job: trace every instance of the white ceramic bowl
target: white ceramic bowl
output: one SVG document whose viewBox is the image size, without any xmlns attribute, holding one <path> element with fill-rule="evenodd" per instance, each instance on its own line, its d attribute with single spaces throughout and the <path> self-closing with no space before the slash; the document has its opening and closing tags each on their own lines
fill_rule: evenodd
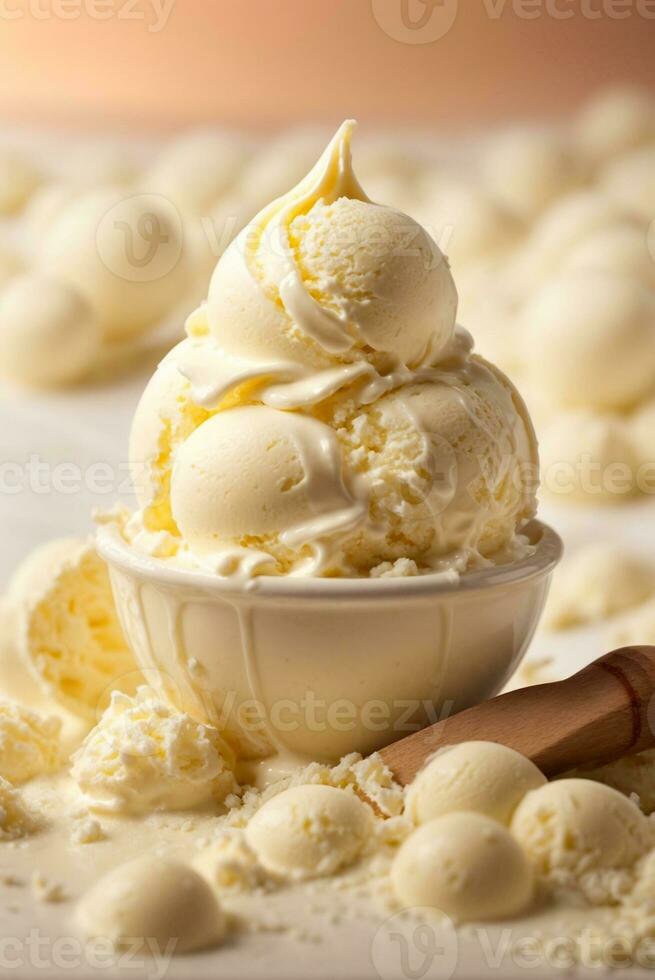
<svg viewBox="0 0 655 980">
<path fill-rule="evenodd" d="M 296 758 L 333 761 L 354 750 L 366 754 L 431 722 L 496 694 L 515 670 L 534 633 L 545 600 L 552 571 L 561 556 L 562 542 L 548 526 L 533 520 L 526 531 L 536 548 L 532 556 L 511 564 L 465 574 L 455 586 L 433 576 L 379 579 L 312 579 L 262 576 L 244 585 L 208 574 L 172 569 L 160 561 L 139 556 L 111 526 L 99 531 L 99 550 L 109 566 L 119 614 L 128 639 L 149 683 L 182 709 L 226 732 L 243 756 L 253 758 L 278 753 Z"/>
</svg>

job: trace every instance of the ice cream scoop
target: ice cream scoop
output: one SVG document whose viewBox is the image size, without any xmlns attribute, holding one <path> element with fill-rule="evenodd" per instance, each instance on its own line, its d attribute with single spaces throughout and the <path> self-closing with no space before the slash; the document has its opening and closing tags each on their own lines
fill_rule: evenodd
<svg viewBox="0 0 655 980">
<path fill-rule="evenodd" d="M 25 385 L 40 387 L 53 387 L 77 382 L 88 373 L 98 360 L 102 338 L 100 322 L 80 292 L 64 283 L 46 275 L 32 273 L 16 277 L 5 288 L 0 297 L 0 361 L 2 375 Z"/>
<path fill-rule="evenodd" d="M 441 816 L 423 825 L 404 842 L 392 866 L 391 877 L 396 895 L 404 907 L 433 907 L 461 922 L 472 920 L 497 919 L 519 914 L 530 904 L 534 889 L 534 873 L 523 850 L 506 828 L 490 818 L 477 813 L 464 811 Z"/>
<path fill-rule="evenodd" d="M 410 783 L 430 756 L 444 746 L 477 740 L 494 741 L 513 749 L 530 760 L 549 778 L 583 766 L 596 766 L 655 746 L 655 732 L 649 718 L 650 705 L 655 694 L 655 647 L 635 646 L 617 650 L 602 657 L 567 680 L 516 690 L 471 708 L 383 749 L 381 755 L 402 785 Z"/>
<path fill-rule="evenodd" d="M 511 830 L 536 867 L 545 875 L 568 871 L 579 874 L 597 869 L 630 866 L 652 846 L 653 833 L 648 821 L 635 802 L 611 787 L 586 779 L 571 778 L 554 781 L 528 793 L 520 803 L 512 819 Z"/>
<path fill-rule="evenodd" d="M 129 947 L 152 955 L 160 954 L 165 949 L 172 949 L 178 954 L 220 945 L 226 931 L 225 915 L 207 882 L 191 868 L 178 862 L 147 855 L 118 866 L 103 877 L 82 897 L 75 916 L 79 927 L 88 938 L 101 937 L 117 948 Z"/>
<path fill-rule="evenodd" d="M 138 550 L 185 567 L 193 565 L 229 576 L 289 575 L 351 577 L 443 571 L 452 573 L 520 557 L 525 547 L 519 529 L 534 514 L 538 465 L 535 436 L 523 400 L 503 373 L 474 354 L 472 337 L 455 323 L 457 295 L 447 261 L 425 229 L 400 211 L 370 201 L 354 175 L 350 150 L 353 123 L 345 122 L 307 177 L 255 217 L 217 262 L 207 302 L 187 322 L 187 339 L 170 352 L 146 389 L 135 417 L 129 449 L 140 508 L 124 532 Z"/>
</svg>

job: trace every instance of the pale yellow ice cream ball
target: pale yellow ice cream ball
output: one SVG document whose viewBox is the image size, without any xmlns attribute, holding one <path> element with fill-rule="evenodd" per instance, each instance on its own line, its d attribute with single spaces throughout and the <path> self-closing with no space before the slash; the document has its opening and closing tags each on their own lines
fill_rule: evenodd
<svg viewBox="0 0 655 980">
<path fill-rule="evenodd" d="M 539 217 L 523 247 L 517 251 L 511 263 L 517 295 L 527 297 L 564 266 L 569 254 L 581 243 L 604 230 L 634 220 L 627 210 L 599 191 L 585 189 L 568 194 L 557 200 Z"/>
<path fill-rule="evenodd" d="M 586 269 L 565 271 L 548 281 L 526 304 L 519 315 L 529 377 L 556 405 L 611 410 L 631 408 L 653 388 L 655 381 L 655 294 L 636 279 L 625 275 Z"/>
<path fill-rule="evenodd" d="M 522 849 L 505 827 L 486 816 L 472 812 L 458 812 L 441 816 L 422 825 L 403 844 L 392 865 L 391 878 L 396 896 L 404 906 L 434 907 L 459 922 L 493 920 L 517 915 L 526 910 L 532 901 L 534 888 L 533 871 Z"/>
<path fill-rule="evenodd" d="M 186 132 L 170 142 L 159 154 L 150 170 L 144 174 L 141 183 L 147 192 L 163 195 L 184 210 L 192 214 L 205 215 L 221 196 L 228 192 L 235 183 L 246 162 L 248 154 L 247 144 L 239 135 L 218 130 L 201 130 Z"/>
<path fill-rule="evenodd" d="M 176 531 L 170 508 L 170 482 L 176 449 L 210 416 L 210 412 L 194 403 L 191 398 L 191 385 L 179 370 L 179 363 L 191 354 L 193 343 L 187 340 L 173 348 L 160 364 L 143 392 L 133 419 L 128 450 L 132 480 L 139 505 L 144 511 L 145 524 L 151 530 Z M 197 356 L 202 357 L 202 349 Z"/>
<path fill-rule="evenodd" d="M 575 125 L 575 137 L 580 148 L 593 162 L 600 163 L 616 155 L 623 153 L 655 138 L 655 100 L 649 92 L 634 86 L 623 85 L 611 88 L 598 95 L 582 109 Z"/>
<path fill-rule="evenodd" d="M 578 246 L 603 231 L 627 223 L 634 223 L 634 217 L 604 195 L 589 189 L 568 194 L 552 203 L 537 219 L 525 240 L 506 256 L 504 281 L 517 305 L 524 304 L 553 277 L 568 267 L 568 259 Z"/>
<path fill-rule="evenodd" d="M 540 428 L 541 484 L 545 492 L 563 501 L 592 504 L 621 502 L 636 492 L 639 464 L 627 424 L 623 417 L 586 411 L 566 411 L 557 413 Z"/>
<path fill-rule="evenodd" d="M 635 803 L 614 789 L 587 779 L 569 778 L 554 781 L 527 794 L 519 805 L 513 816 L 510 829 L 538 871 L 545 875 L 561 872 L 581 873 L 606 868 L 630 868 L 653 844 L 653 830 Z"/>
<path fill-rule="evenodd" d="M 601 621 L 639 604 L 655 593 L 655 565 L 615 544 L 600 542 L 583 547 L 566 559 L 556 571 L 544 615 L 544 622 L 550 629 L 565 629 L 582 624 Z"/>
<path fill-rule="evenodd" d="M 454 327 L 457 305 L 457 293 L 447 260 L 425 230 L 410 217 L 391 208 L 341 197 L 331 205 L 318 204 L 307 215 L 296 218 L 291 224 L 290 237 L 307 288 L 323 307 L 355 321 L 361 328 L 361 342 L 377 351 L 395 353 L 404 363 L 411 364 L 422 356 L 431 341 L 435 352 L 447 345 Z"/>
<path fill-rule="evenodd" d="M 106 874 L 83 896 L 76 910 L 76 922 L 87 938 L 101 938 L 109 941 L 117 948 L 137 949 L 152 954 L 154 948 L 159 955 L 172 946 L 177 955 L 221 944 L 226 932 L 225 916 L 211 887 L 197 872 L 182 863 L 148 855 L 118 866 Z"/>
<path fill-rule="evenodd" d="M 71 538 L 54 540 L 43 545 L 25 559 L 11 578 L 8 595 L 15 612 L 16 655 L 37 681 L 43 693 L 56 704 L 87 721 L 93 721 L 111 692 L 116 689 L 134 690 L 141 677 L 131 652 L 127 646 L 116 612 L 107 567 L 88 540 Z"/>
<path fill-rule="evenodd" d="M 47 274 L 36 272 L 18 276 L 8 283 L 0 294 L 0 373 L 23 384 L 36 387 L 52 387 L 69 384 L 81 379 L 92 369 L 98 358 L 102 342 L 102 330 L 100 321 L 83 295 L 74 287 Z"/>
<path fill-rule="evenodd" d="M 62 279 L 82 292 L 100 319 L 106 339 L 124 340 L 152 326 L 180 303 L 190 285 L 190 272 L 184 260 L 183 226 L 179 214 L 173 205 L 161 196 L 143 194 L 124 196 L 113 190 L 103 189 L 82 195 L 65 208 L 46 235 L 41 250 L 41 262 L 45 271 Z"/>
<path fill-rule="evenodd" d="M 351 792 L 325 785 L 305 785 L 288 789 L 272 798 L 261 807 L 246 827 L 246 840 L 265 869 L 276 876 L 298 880 L 333 874 L 356 860 L 373 834 L 374 819 L 370 808 Z"/>
<path fill-rule="evenodd" d="M 406 812 L 415 824 L 422 824 L 449 813 L 467 811 L 483 814 L 507 826 L 515 808 L 527 792 L 545 784 L 546 778 L 531 761 L 516 751 L 498 743 L 482 741 L 469 741 L 440 750 L 418 774 L 408 789 L 406 797 Z"/>
<path fill-rule="evenodd" d="M 556 198 L 576 187 L 584 178 L 584 164 L 573 147 L 565 136 L 542 129 L 516 128 L 502 134 L 493 140 L 483 155 L 482 164 L 482 175 L 487 188 L 507 209 L 521 218 L 531 220 L 542 211 Z"/>
<path fill-rule="evenodd" d="M 595 269 L 610 273 L 617 273 L 636 278 L 646 286 L 655 289 L 655 254 L 650 252 L 647 231 L 636 224 L 626 222 L 612 225 L 601 230 L 578 243 L 564 259 L 564 266 L 569 269 Z"/>
<path fill-rule="evenodd" d="M 21 210 L 39 185 L 42 179 L 38 170 L 27 157 L 17 151 L 2 147 L 0 151 L 0 215 L 12 215 Z"/>
<path fill-rule="evenodd" d="M 520 230 L 520 225 L 512 214 L 480 185 L 439 175 L 431 187 L 428 182 L 420 212 L 416 216 L 424 225 L 451 262 L 457 275 L 468 264 L 489 255 L 510 248 Z"/>
<path fill-rule="evenodd" d="M 289 234 L 293 255 L 304 287 L 320 306 L 355 325 L 354 344 L 341 360 L 383 352 L 397 355 L 405 364 L 420 359 L 431 342 L 435 353 L 449 342 L 455 322 L 457 294 L 447 261 L 425 230 L 412 219 L 392 209 L 364 201 L 341 198 L 330 205 L 318 205 L 292 222 Z M 276 254 L 268 235 L 253 249 L 247 228 L 229 247 L 216 267 L 210 286 L 207 311 L 211 331 L 228 352 L 256 359 L 285 359 L 315 367 L 328 366 L 338 360 L 301 331 L 278 300 L 272 267 Z M 244 252 L 258 269 L 259 288 L 254 288 L 252 273 L 243 260 Z"/>
<path fill-rule="evenodd" d="M 197 554 L 209 554 L 225 545 L 259 544 L 265 550 L 271 548 L 283 559 L 289 556 L 279 536 L 286 530 L 316 518 L 304 461 L 297 440 L 318 442 L 331 434 L 328 428 L 314 419 L 261 406 L 246 406 L 221 412 L 201 424 L 178 450 L 172 472 L 171 489 L 171 506 L 174 519 L 184 539 Z"/>
<path fill-rule="evenodd" d="M 611 197 L 642 220 L 651 223 L 655 218 L 655 146 L 649 146 L 612 162 L 601 176 L 601 184 Z"/>
<path fill-rule="evenodd" d="M 512 542 L 517 527 L 534 514 L 538 464 L 536 440 L 524 403 L 507 378 L 480 358 L 473 357 L 462 384 L 412 384 L 358 411 L 341 423 L 336 419 L 337 433 L 345 449 L 348 472 L 369 474 L 371 525 L 385 529 L 379 533 L 365 529 L 352 535 L 345 548 L 350 561 L 362 573 L 381 562 L 410 557 L 424 567 L 445 555 L 462 550 L 470 555 L 492 556 Z"/>
</svg>

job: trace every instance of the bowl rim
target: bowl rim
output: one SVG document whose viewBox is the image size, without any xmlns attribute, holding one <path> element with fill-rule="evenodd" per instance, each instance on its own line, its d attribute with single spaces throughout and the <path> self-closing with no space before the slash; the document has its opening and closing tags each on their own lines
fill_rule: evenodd
<svg viewBox="0 0 655 980">
<path fill-rule="evenodd" d="M 548 575 L 560 561 L 563 551 L 563 541 L 551 527 L 540 520 L 532 519 L 520 529 L 536 547 L 533 553 L 513 562 L 464 573 L 456 582 L 444 580 L 443 573 L 427 573 L 419 576 L 379 578 L 308 578 L 288 576 L 259 576 L 246 581 L 220 577 L 209 572 L 173 567 L 162 560 L 140 553 L 125 541 L 116 525 L 101 525 L 96 534 L 98 552 L 108 565 L 144 581 L 156 581 L 159 587 L 177 590 L 181 588 L 227 598 L 254 596 L 278 600 L 294 599 L 367 601 L 373 599 L 387 600 L 400 597 L 431 598 L 441 595 L 455 597 L 502 587 L 508 587 Z"/>
</svg>

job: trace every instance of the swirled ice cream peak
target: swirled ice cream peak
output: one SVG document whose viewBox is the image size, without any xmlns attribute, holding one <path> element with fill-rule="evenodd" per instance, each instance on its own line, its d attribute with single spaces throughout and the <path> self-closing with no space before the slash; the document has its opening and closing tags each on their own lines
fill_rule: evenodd
<svg viewBox="0 0 655 980">
<path fill-rule="evenodd" d="M 352 119 L 343 123 L 315 167 L 295 189 L 266 208 L 246 231 L 244 238 L 245 256 L 253 276 L 257 277 L 257 256 L 263 237 L 268 236 L 268 248 L 271 256 L 270 269 L 278 296 L 288 314 L 303 331 L 329 353 L 339 354 L 351 349 L 356 339 L 361 339 L 363 335 L 362 326 L 348 319 L 345 307 L 339 315 L 325 309 L 311 294 L 305 286 L 290 240 L 290 227 L 295 217 L 307 214 L 318 201 L 327 206 L 342 197 L 371 203 L 359 183 L 352 168 L 351 139 L 355 124 Z"/>
<path fill-rule="evenodd" d="M 345 122 L 305 180 L 263 210 L 223 254 L 215 270 L 206 304 L 187 321 L 188 338 L 167 356 L 148 387 L 136 415 L 130 444 L 141 511 L 130 524 L 129 538 L 136 546 L 175 562 L 197 561 L 222 575 L 280 574 L 362 576 L 397 566 L 412 574 L 504 560 L 519 541 L 521 524 L 535 513 L 536 442 L 520 395 L 499 372 L 472 355 L 472 336 L 455 324 L 457 295 L 447 261 L 424 229 L 405 214 L 370 201 L 354 175 L 351 156 L 352 122 Z M 519 470 L 531 463 L 529 485 Z"/>
</svg>

